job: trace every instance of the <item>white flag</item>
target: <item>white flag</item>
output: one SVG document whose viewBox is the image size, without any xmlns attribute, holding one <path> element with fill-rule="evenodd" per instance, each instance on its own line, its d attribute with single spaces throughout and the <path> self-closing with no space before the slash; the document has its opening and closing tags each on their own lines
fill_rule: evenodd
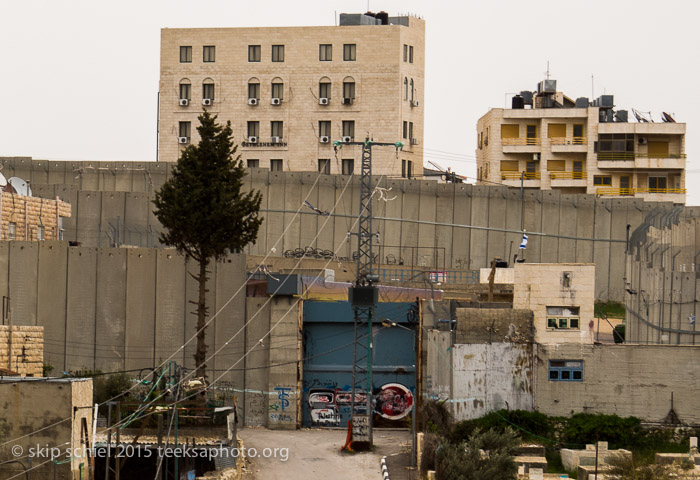
<svg viewBox="0 0 700 480">
<path fill-rule="evenodd" d="M 528 241 L 528 235 L 524 234 L 523 235 L 522 240 L 519 248 L 521 249 L 525 249 L 527 245 Z"/>
</svg>

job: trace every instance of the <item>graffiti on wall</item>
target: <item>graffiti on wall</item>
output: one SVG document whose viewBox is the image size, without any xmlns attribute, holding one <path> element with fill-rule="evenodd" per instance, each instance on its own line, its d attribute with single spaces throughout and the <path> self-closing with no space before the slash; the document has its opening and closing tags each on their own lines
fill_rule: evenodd
<svg viewBox="0 0 700 480">
<path fill-rule="evenodd" d="M 311 420 L 313 424 L 328 426 L 336 426 L 340 425 L 340 417 L 335 400 L 335 390 L 319 388 L 309 390 L 308 402 L 310 407 Z"/>
<path fill-rule="evenodd" d="M 291 396 L 295 390 L 291 387 L 278 386 L 273 388 L 274 392 L 269 392 L 270 396 L 275 397 L 274 401 L 271 397 L 268 408 L 269 421 L 273 423 L 295 423 L 295 416 L 289 412 L 291 404 Z"/>
<path fill-rule="evenodd" d="M 397 383 L 389 383 L 384 385 L 380 388 L 379 392 L 375 394 L 374 402 L 374 412 L 388 420 L 399 420 L 407 416 L 410 412 L 413 406 L 414 400 L 412 392 L 404 385 Z"/>
</svg>

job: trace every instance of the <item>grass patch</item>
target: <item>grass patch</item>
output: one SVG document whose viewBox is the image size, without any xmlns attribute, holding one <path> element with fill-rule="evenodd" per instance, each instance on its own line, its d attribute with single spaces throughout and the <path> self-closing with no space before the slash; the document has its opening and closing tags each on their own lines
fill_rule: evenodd
<svg viewBox="0 0 700 480">
<path fill-rule="evenodd" d="M 624 303 L 611 301 L 604 302 L 600 301 L 595 303 L 595 312 L 596 316 L 601 316 L 605 315 L 609 318 L 625 318 L 626 313 L 626 309 Z"/>
</svg>

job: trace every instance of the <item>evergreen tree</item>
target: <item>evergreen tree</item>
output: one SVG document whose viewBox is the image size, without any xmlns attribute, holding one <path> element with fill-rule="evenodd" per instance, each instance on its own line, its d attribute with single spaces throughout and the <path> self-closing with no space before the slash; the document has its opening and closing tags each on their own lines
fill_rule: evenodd
<svg viewBox="0 0 700 480">
<path fill-rule="evenodd" d="M 197 305 L 197 342 L 195 358 L 197 376 L 206 377 L 206 364 L 207 346 L 205 340 L 205 327 L 208 310 L 206 303 L 207 268 L 212 261 L 219 260 L 230 253 L 240 251 L 250 243 L 255 243 L 262 218 L 258 216 L 262 197 L 259 191 L 241 192 L 243 177 L 247 174 L 234 143 L 230 121 L 224 126 L 217 123 L 217 117 L 205 112 L 198 117 L 200 125 L 197 129 L 201 139 L 197 145 L 191 144 L 183 151 L 168 180 L 155 195 L 154 204 L 157 209 L 153 212 L 167 231 L 160 236 L 161 243 L 176 247 L 178 252 L 198 262 L 199 274 L 189 274 L 199 282 L 198 300 L 189 302 Z"/>
</svg>

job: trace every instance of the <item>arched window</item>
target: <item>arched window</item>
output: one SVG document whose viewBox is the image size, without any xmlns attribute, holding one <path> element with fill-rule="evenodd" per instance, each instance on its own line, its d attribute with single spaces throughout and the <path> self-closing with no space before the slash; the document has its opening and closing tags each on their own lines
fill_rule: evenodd
<svg viewBox="0 0 700 480">
<path fill-rule="evenodd" d="M 405 76 L 403 81 L 404 91 L 404 100 L 408 100 L 408 80 Z"/>
<path fill-rule="evenodd" d="M 410 81 L 410 99 L 412 103 L 414 100 L 414 81 L 412 78 Z"/>
<path fill-rule="evenodd" d="M 331 99 L 331 85 L 332 87 L 331 80 L 327 77 L 322 77 L 319 81 L 319 98 Z"/>
<path fill-rule="evenodd" d="M 272 98 L 275 99 L 283 100 L 284 96 L 284 84 L 282 78 L 276 77 L 271 81 Z"/>
<path fill-rule="evenodd" d="M 208 100 L 213 103 L 215 96 L 215 86 L 214 81 L 210 78 L 208 78 L 203 81 L 203 100 Z"/>
<path fill-rule="evenodd" d="M 260 100 L 260 82 L 258 78 L 253 77 L 248 80 L 248 98 L 253 99 Z"/>
<path fill-rule="evenodd" d="M 183 77 L 179 84 L 179 99 L 184 100 L 191 100 L 191 83 L 189 79 Z"/>
<path fill-rule="evenodd" d="M 343 98 L 345 103 L 345 99 L 349 99 L 347 103 L 351 103 L 354 100 L 356 96 L 355 81 L 353 77 L 347 76 L 343 81 Z"/>
</svg>

